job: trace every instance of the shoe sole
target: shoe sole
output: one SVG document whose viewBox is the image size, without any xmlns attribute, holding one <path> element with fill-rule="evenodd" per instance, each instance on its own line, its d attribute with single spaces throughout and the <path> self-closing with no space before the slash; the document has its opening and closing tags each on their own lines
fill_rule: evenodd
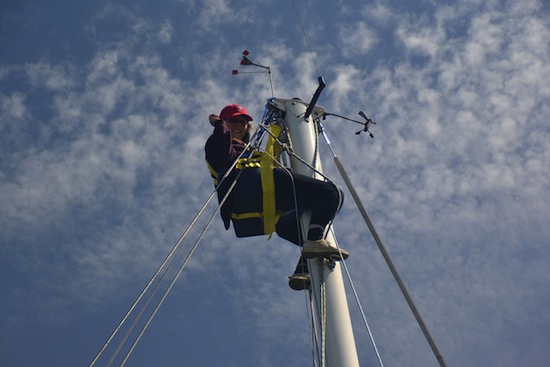
<svg viewBox="0 0 550 367">
<path fill-rule="evenodd" d="M 309 290 L 310 288 L 311 282 L 309 278 L 309 277 L 306 279 L 302 278 L 302 279 L 291 278 L 289 281 L 289 285 L 291 289 L 298 291 L 303 290 Z"/>
</svg>

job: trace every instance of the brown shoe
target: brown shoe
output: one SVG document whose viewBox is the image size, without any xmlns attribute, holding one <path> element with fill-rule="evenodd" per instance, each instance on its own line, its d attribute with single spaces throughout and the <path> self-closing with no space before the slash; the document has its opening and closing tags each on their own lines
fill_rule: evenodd
<svg viewBox="0 0 550 367">
<path fill-rule="evenodd" d="M 309 290 L 311 284 L 310 275 L 306 273 L 294 273 L 293 275 L 289 277 L 289 285 L 291 289 L 299 291 L 302 290 Z"/>
<path fill-rule="evenodd" d="M 310 240 L 305 240 L 302 251 L 302 256 L 307 259 L 315 258 L 320 257 L 328 258 L 335 261 L 339 261 L 343 259 L 348 259 L 349 254 L 346 250 L 340 249 L 340 251 L 336 248 L 331 245 L 328 241 L 323 239 L 314 241 Z"/>
</svg>

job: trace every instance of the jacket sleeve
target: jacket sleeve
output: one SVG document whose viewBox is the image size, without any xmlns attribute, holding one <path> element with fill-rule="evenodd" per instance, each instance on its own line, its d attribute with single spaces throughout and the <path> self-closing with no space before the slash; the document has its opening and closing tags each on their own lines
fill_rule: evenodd
<svg viewBox="0 0 550 367">
<path fill-rule="evenodd" d="M 231 134 L 226 125 L 226 124 L 221 121 L 215 124 L 214 132 L 208 139 L 205 146 L 206 159 L 213 170 L 219 173 L 222 169 L 226 169 L 231 165 L 238 155 L 235 148 L 234 143 L 231 138 Z M 232 204 L 232 197 L 229 197 L 221 208 L 220 213 L 223 220 L 225 229 L 229 229 L 230 225 L 231 210 Z M 226 191 L 226 188 L 222 188 L 218 190 L 218 198 L 220 202 L 225 195 Z"/>
<path fill-rule="evenodd" d="M 244 148 L 241 143 L 232 140 L 230 131 L 229 130 L 224 122 L 220 120 L 215 126 L 213 134 L 208 139 L 205 146 L 206 159 L 214 170 L 219 171 L 221 168 L 230 166 L 237 158 Z"/>
</svg>

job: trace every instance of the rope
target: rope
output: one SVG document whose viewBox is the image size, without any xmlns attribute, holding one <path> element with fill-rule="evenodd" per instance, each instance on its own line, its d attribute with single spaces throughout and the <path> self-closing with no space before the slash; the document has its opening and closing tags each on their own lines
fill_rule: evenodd
<svg viewBox="0 0 550 367">
<path fill-rule="evenodd" d="M 310 341 L 312 350 L 313 365 L 316 365 L 319 360 L 320 366 L 325 367 L 327 363 L 327 341 L 326 337 L 327 329 L 327 303 L 326 284 L 324 280 L 324 262 L 319 260 L 320 286 L 318 287 L 312 284 L 312 288 L 320 290 L 319 298 L 314 297 L 313 291 L 309 291 L 311 311 L 311 323 L 313 330 L 309 327 L 312 333 Z M 268 129 L 266 129 L 267 133 L 279 144 L 283 147 L 283 151 L 295 158 L 311 170 L 324 178 L 327 182 L 331 182 L 336 188 L 336 184 L 316 168 L 319 151 L 319 126 L 315 124 L 315 162 L 309 163 L 293 151 L 291 141 L 288 145 L 277 137 Z M 320 330 L 316 327 L 317 323 L 317 318 L 313 317 L 314 311 L 314 300 L 315 302 L 319 302 L 317 309 L 319 310 L 319 316 Z M 293 190 L 295 205 L 296 210 L 297 204 L 295 190 Z M 340 207 L 343 198 L 339 190 L 339 195 Z M 338 246 L 341 259 L 343 257 L 341 250 Z M 273 160 L 277 161 L 277 158 L 270 155 Z M 311 266 L 311 261 L 308 260 L 308 266 Z M 317 352 L 317 360 L 315 357 L 315 349 Z M 312 283 L 315 281 L 312 279 Z"/>
<path fill-rule="evenodd" d="M 327 322 L 326 317 L 327 319 L 326 306 L 326 284 L 324 280 L 323 273 L 324 275 L 323 261 L 319 261 L 319 269 L 321 285 L 320 286 L 321 310 L 321 343 L 322 347 L 321 354 L 322 359 L 321 360 L 321 366 L 324 367 L 326 366 L 326 328 Z"/>
<path fill-rule="evenodd" d="M 323 262 L 319 262 L 321 278 L 320 293 L 320 304 L 318 308 L 320 309 L 320 325 L 321 329 L 319 333 L 316 326 L 317 324 L 314 315 L 314 302 L 315 298 L 312 291 L 309 292 L 310 302 L 310 309 L 307 310 L 311 315 L 311 324 L 308 326 L 311 333 L 310 341 L 313 365 L 317 365 L 316 361 L 320 361 L 322 367 L 326 366 L 326 321 L 327 316 L 326 309 L 326 292 L 325 283 L 323 279 Z M 328 180 L 329 179 L 316 169 L 315 162 L 311 164 L 295 154 L 292 148 L 292 143 L 289 141 L 282 141 L 268 129 L 264 126 L 269 135 L 282 147 L 282 152 L 294 157 L 311 169 L 315 172 L 320 174 Z M 300 218 L 298 209 L 296 193 L 293 176 L 287 168 L 282 165 L 280 166 L 287 171 L 292 181 L 294 202 L 298 234 L 302 235 L 301 227 L 299 222 Z M 317 157 L 319 148 L 318 139 L 318 134 L 316 134 L 315 151 L 315 157 Z M 276 157 L 270 155 L 273 160 L 280 163 Z M 288 139 L 288 134 L 281 134 L 278 136 L 284 136 Z M 311 267 L 311 261 L 308 260 L 308 267 Z M 318 335 L 321 339 L 319 347 Z M 315 357 L 315 351 L 317 351 L 317 360 Z M 269 116 L 275 116 L 274 112 Z M 268 121 L 263 122 L 267 126 Z"/>
<path fill-rule="evenodd" d="M 309 168 L 311 169 L 317 174 L 321 176 L 327 181 L 332 182 L 328 177 L 311 164 L 298 155 L 291 149 L 286 149 L 289 155 L 290 155 L 298 160 Z M 277 139 L 276 138 L 277 142 L 281 142 Z M 270 132 L 267 133 L 271 134 Z"/>
<path fill-rule="evenodd" d="M 168 255 L 137 299 L 96 356 L 90 365 L 92 367 L 98 360 L 112 341 L 121 328 L 128 320 L 129 316 L 133 313 L 137 306 L 151 286 L 156 280 L 156 285 L 153 290 L 147 301 L 138 314 L 124 337 L 110 358 L 107 366 L 110 366 L 124 345 L 139 320 L 146 310 L 159 288 L 167 273 L 174 263 L 177 257 L 176 255 L 181 251 L 182 247 L 185 243 L 190 232 L 196 224 L 199 218 L 203 215 L 204 211 L 213 198 L 216 191 L 214 191 L 202 208 Z M 126 354 L 120 366 L 123 366 L 131 355 L 136 346 L 154 318 L 171 290 L 204 236 L 224 202 L 225 202 L 236 181 L 235 181 L 223 199 L 209 219 L 206 225 L 203 229 L 199 237 L 195 242 L 193 246 L 186 256 L 183 262 L 159 301 Z M 163 268 L 165 268 L 163 274 L 159 277 Z M 164 267 L 170 262 L 167 268 Z"/>
<path fill-rule="evenodd" d="M 209 228 L 220 209 L 226 201 L 244 170 L 240 170 L 237 176 L 234 180 L 223 198 L 203 229 L 201 233 L 173 278 L 169 286 L 163 294 L 157 305 L 145 324 L 126 355 L 120 366 L 123 367 L 153 319 L 164 302 L 169 293 L 197 248 L 199 244 Z M 242 153 L 237 158 L 230 168 L 222 178 L 218 185 L 218 188 L 224 182 L 236 165 L 238 160 L 242 157 L 250 146 L 250 143 L 248 143 Z M 254 135 L 257 135 L 260 130 L 257 129 Z M 257 139 L 257 143 L 261 142 L 261 139 Z M 217 189 L 211 196 L 212 198 Z"/>
<path fill-rule="evenodd" d="M 171 265 L 176 257 L 173 256 L 179 252 L 187 237 L 191 230 L 196 224 L 198 220 L 203 214 L 206 208 L 212 200 L 216 192 L 213 192 L 190 224 L 173 247 L 162 263 L 158 268 L 138 297 L 134 302 L 118 325 L 92 361 L 89 366 L 93 367 L 108 346 L 132 313 L 149 289 L 168 262 L 172 259 Z M 158 281 L 160 283 L 166 274 L 168 267 Z M 155 291 L 158 287 L 158 283 L 155 289 Z M 118 347 L 116 354 L 120 349 Z"/>
<path fill-rule="evenodd" d="M 204 212 L 214 197 L 217 191 L 217 188 L 210 196 L 181 236 L 162 263 L 158 268 L 145 287 L 95 357 L 89 366 L 93 367 L 104 353 L 107 348 L 133 313 L 135 312 L 138 305 L 143 299 L 146 293 L 151 289 L 152 285 L 156 283 L 147 300 L 140 310 L 117 347 L 111 356 L 106 366 L 110 366 L 113 362 L 128 339 L 133 330 L 147 309 L 160 287 L 168 272 L 174 264 L 189 235 Z M 147 320 L 125 356 L 120 366 L 124 365 L 128 359 L 160 308 L 164 301 L 187 264 L 213 221 L 216 215 L 229 196 L 242 172 L 241 170 L 203 229 L 200 235 L 178 269 L 171 282 Z M 220 181 L 218 187 L 223 183 L 235 166 L 237 162 L 249 147 L 250 143 L 224 175 Z M 259 129 L 252 136 L 256 139 Z"/>
<path fill-rule="evenodd" d="M 325 337 L 326 329 L 326 312 L 324 312 L 321 321 L 321 346 L 319 346 L 317 321 L 315 317 L 313 292 L 311 290 L 306 296 L 306 304 L 309 295 L 309 307 L 306 307 L 309 321 L 308 328 L 310 336 L 310 343 L 312 362 L 314 367 L 318 365 L 316 361 L 319 361 L 323 367 L 325 366 L 326 346 L 326 341 Z M 282 147 L 279 157 L 284 153 L 295 157 L 305 164 L 316 171 L 316 169 L 294 153 L 291 148 L 292 145 L 290 141 L 284 141 L 273 134 L 267 126 L 276 113 L 271 112 L 261 123 L 262 128 Z M 302 244 L 302 237 L 301 218 L 299 214 L 294 179 L 291 171 L 276 157 L 268 153 L 271 158 L 283 169 L 288 173 L 292 181 L 292 191 L 296 218 L 297 232 L 299 237 L 298 241 Z M 322 311 L 326 309 L 326 300 L 324 290 L 322 292 L 323 305 L 321 307 Z M 290 137 L 286 134 L 285 125 L 283 124 L 283 131 L 278 135 L 287 139 Z M 308 267 L 310 266 L 308 260 Z M 322 268 L 322 263 L 320 263 Z"/>
<path fill-rule="evenodd" d="M 318 364 L 316 362 L 317 360 L 315 355 L 318 351 L 318 345 L 316 336 L 317 332 L 316 324 L 314 316 L 314 307 L 312 294 L 311 290 L 304 294 L 305 300 L 308 323 L 308 333 L 310 341 L 311 356 L 314 367 Z"/>
<path fill-rule="evenodd" d="M 133 351 L 135 347 L 143 335 L 160 308 L 169 293 L 190 259 L 193 254 L 196 250 L 203 237 L 213 221 L 219 210 L 229 195 L 229 194 L 237 182 L 236 178 L 228 192 L 225 196 L 222 202 L 211 216 L 209 220 L 198 238 L 189 252 L 169 286 L 166 290 L 149 318 L 138 336 L 135 340 L 123 361 L 120 366 L 123 367 Z"/>
</svg>

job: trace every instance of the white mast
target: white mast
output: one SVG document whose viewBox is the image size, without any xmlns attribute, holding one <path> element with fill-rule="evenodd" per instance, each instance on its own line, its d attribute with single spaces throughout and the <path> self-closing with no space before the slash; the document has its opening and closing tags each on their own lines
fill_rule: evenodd
<svg viewBox="0 0 550 367">
<path fill-rule="evenodd" d="M 323 259 L 311 259 L 309 268 L 315 300 L 317 322 L 321 327 L 325 327 L 324 331 L 326 350 L 326 361 L 328 366 L 347 367 L 358 367 L 359 363 L 344 286 L 340 264 L 337 261 L 335 266 L 331 271 Z M 289 132 L 294 153 L 322 173 L 322 168 L 316 145 L 319 138 L 311 116 L 305 117 L 308 104 L 300 100 L 274 99 L 273 104 L 279 109 L 286 112 L 284 120 Z M 294 172 L 314 177 L 316 173 L 302 162 L 291 156 L 291 165 Z M 303 233 L 307 233 L 310 217 L 309 213 L 305 213 L 302 217 Z M 316 106 L 313 111 L 314 115 L 321 116 L 325 110 Z M 333 234 L 329 232 L 327 240 L 334 244 Z M 325 314 L 325 322 L 322 321 Z M 324 288 L 324 297 L 322 292 Z"/>
</svg>

